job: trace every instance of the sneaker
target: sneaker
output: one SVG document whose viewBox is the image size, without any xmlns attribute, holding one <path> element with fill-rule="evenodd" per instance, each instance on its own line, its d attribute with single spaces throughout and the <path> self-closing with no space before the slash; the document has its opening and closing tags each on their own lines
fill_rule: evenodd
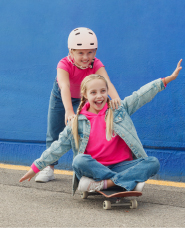
<svg viewBox="0 0 185 228">
<path fill-rule="evenodd" d="M 90 192 L 99 191 L 103 189 L 104 187 L 104 180 L 100 181 L 95 181 L 91 178 L 90 178 L 83 176 L 80 180 L 78 187 L 78 190 L 82 192 L 86 191 Z"/>
<path fill-rule="evenodd" d="M 47 182 L 55 179 L 54 174 L 54 170 L 49 166 L 48 166 L 41 171 L 39 173 L 36 177 L 35 180 L 37 182 Z"/>
<path fill-rule="evenodd" d="M 137 191 L 142 192 L 143 188 L 144 188 L 145 182 L 139 182 L 133 190 L 133 191 Z"/>
</svg>

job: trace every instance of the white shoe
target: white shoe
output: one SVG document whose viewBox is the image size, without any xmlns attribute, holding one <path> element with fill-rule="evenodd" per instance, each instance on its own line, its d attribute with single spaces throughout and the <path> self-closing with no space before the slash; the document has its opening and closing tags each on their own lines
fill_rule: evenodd
<svg viewBox="0 0 185 228">
<path fill-rule="evenodd" d="M 145 182 L 139 182 L 133 190 L 133 191 L 137 191 L 142 192 L 143 188 L 144 188 Z"/>
<path fill-rule="evenodd" d="M 48 166 L 41 171 L 39 173 L 36 177 L 35 180 L 37 182 L 47 182 L 55 179 L 54 174 L 54 170 L 49 166 Z"/>
<path fill-rule="evenodd" d="M 94 192 L 95 190 L 99 191 L 103 189 L 104 185 L 104 180 L 100 181 L 95 181 L 91 178 L 90 178 L 83 176 L 80 180 L 78 187 L 78 190 L 82 192 L 86 191 L 90 192 Z"/>
</svg>

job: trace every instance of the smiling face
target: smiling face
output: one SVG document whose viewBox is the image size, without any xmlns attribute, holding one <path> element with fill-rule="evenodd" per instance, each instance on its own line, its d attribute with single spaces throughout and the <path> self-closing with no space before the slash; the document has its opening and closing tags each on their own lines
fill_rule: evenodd
<svg viewBox="0 0 185 228">
<path fill-rule="evenodd" d="M 94 49 L 78 49 L 74 50 L 71 50 L 70 53 L 71 56 L 74 60 L 75 65 L 85 68 L 89 66 L 94 58 L 96 54 L 96 50 Z"/>
<path fill-rule="evenodd" d="M 88 82 L 87 81 L 86 88 L 86 94 L 84 94 L 84 97 L 89 101 L 90 105 L 89 112 L 97 114 L 102 110 L 105 105 L 107 101 L 108 95 L 108 89 L 104 80 L 100 79 L 95 79 Z"/>
</svg>

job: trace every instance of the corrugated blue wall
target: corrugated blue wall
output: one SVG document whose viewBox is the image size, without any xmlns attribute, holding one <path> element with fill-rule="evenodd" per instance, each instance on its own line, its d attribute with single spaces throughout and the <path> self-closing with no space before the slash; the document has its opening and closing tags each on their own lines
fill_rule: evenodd
<svg viewBox="0 0 185 228">
<path fill-rule="evenodd" d="M 74 0 L 56 0 L 52 1 L 46 0 L 0 0 L 0 7 L 0 162 L 16 164 L 30 165 L 34 159 L 38 157 L 45 148 L 45 142 L 48 102 L 53 82 L 56 75 L 56 66 L 59 60 L 68 54 L 67 39 L 71 30 L 77 27 L 88 27 L 95 31 L 99 42 L 97 56 L 103 62 L 112 81 L 122 98 L 130 94 L 145 84 L 157 78 L 172 74 L 180 58 L 184 58 L 185 48 L 184 38 L 185 34 L 185 0 L 115 0 L 90 1 Z M 185 181 L 185 83 L 184 70 L 182 70 L 177 80 L 168 85 L 166 90 L 157 95 L 155 99 L 134 114 L 133 119 L 140 138 L 148 154 L 152 154 L 159 158 L 161 165 L 159 175 L 155 178 L 179 181 Z M 72 153 L 71 150 L 60 162 L 58 168 L 71 169 Z"/>
</svg>

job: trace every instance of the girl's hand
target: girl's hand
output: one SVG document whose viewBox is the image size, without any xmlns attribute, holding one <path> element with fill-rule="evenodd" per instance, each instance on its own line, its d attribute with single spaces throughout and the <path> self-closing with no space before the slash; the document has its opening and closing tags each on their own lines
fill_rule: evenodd
<svg viewBox="0 0 185 228">
<path fill-rule="evenodd" d="M 163 82 L 165 86 L 170 82 L 171 82 L 171 81 L 176 79 L 179 73 L 182 68 L 181 64 L 182 60 L 182 58 L 178 63 L 176 68 L 174 72 L 172 73 L 173 74 L 162 79 Z"/>
<path fill-rule="evenodd" d="M 67 126 L 67 121 L 70 122 L 71 122 L 71 121 L 75 116 L 75 115 L 74 111 L 66 111 L 65 116 L 65 123 Z"/>
<path fill-rule="evenodd" d="M 29 182 L 36 174 L 31 168 L 19 181 L 20 182 L 22 182 L 26 180 L 27 178 Z"/>
<path fill-rule="evenodd" d="M 111 102 L 111 106 L 114 110 L 116 108 L 117 110 L 119 105 L 120 107 L 121 103 L 121 99 L 120 98 L 116 98 L 114 99 L 113 99 L 109 102 Z"/>
<path fill-rule="evenodd" d="M 174 72 L 173 72 L 171 76 L 173 81 L 174 80 L 177 78 L 177 77 L 179 73 L 182 68 L 181 64 L 182 60 L 182 58 L 178 63 L 176 68 Z"/>
</svg>

